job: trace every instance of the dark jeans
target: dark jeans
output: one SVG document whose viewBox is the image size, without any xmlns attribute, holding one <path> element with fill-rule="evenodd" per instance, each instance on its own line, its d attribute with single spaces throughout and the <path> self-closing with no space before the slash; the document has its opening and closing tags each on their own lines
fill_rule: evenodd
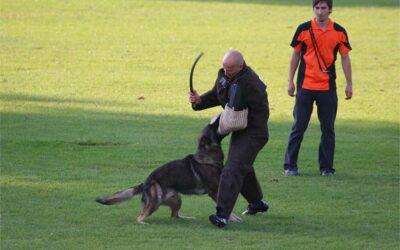
<svg viewBox="0 0 400 250">
<path fill-rule="evenodd" d="M 309 123 L 313 108 L 314 101 L 316 102 L 319 121 L 322 134 L 319 149 L 319 163 L 320 171 L 334 172 L 335 171 L 333 167 L 335 146 L 335 135 L 334 126 L 337 110 L 337 106 L 338 102 L 336 90 L 324 91 L 318 91 L 299 89 L 296 95 L 296 101 L 293 113 L 294 117 L 294 121 L 289 138 L 285 156 L 284 169 L 298 170 L 297 161 L 298 155 L 303 137 Z"/>
<path fill-rule="evenodd" d="M 254 137 L 240 131 L 232 134 L 229 150 L 228 157 L 224 167 L 220 178 L 218 195 L 217 200 L 217 215 L 228 218 L 232 211 L 240 192 L 249 203 L 253 203 L 259 201 L 264 197 L 260 186 L 255 174 L 253 164 L 258 153 L 268 141 L 268 137 Z"/>
</svg>

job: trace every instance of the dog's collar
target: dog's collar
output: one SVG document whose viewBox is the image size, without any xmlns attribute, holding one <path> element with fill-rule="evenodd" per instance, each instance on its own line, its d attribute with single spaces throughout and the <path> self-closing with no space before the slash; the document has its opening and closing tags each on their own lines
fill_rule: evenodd
<svg viewBox="0 0 400 250">
<path fill-rule="evenodd" d="M 212 162 L 202 161 L 198 159 L 199 158 L 195 156 L 197 155 L 191 155 L 192 160 L 197 163 L 199 164 L 213 166 L 223 166 L 223 162 Z"/>
</svg>

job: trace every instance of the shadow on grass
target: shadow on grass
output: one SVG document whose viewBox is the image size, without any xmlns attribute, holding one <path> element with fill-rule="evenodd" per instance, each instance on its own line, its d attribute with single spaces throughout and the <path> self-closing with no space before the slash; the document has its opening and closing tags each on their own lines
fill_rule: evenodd
<svg viewBox="0 0 400 250">
<path fill-rule="evenodd" d="M 111 106 L 128 107 L 133 104 L 126 102 L 102 100 L 71 98 L 61 98 L 44 96 L 24 95 L 14 94 L 10 93 L 8 94 L 0 94 L 0 100 L 10 102 L 29 102 L 35 104 L 45 103 L 48 104 L 55 104 L 59 105 L 66 104 L 74 104 L 87 105 L 85 104 L 94 105 L 99 105 L 109 107 Z"/>
<path fill-rule="evenodd" d="M 175 0 L 181 2 L 193 2 L 197 1 L 202 2 L 230 3 L 243 3 L 250 4 L 248 3 L 257 4 L 275 5 L 294 6 L 308 6 L 312 6 L 312 0 Z M 396 0 L 350 0 L 352 1 L 344 0 L 334 0 L 334 7 L 399 7 L 399 2 Z M 168 0 L 173 2 L 174 0 Z"/>
<path fill-rule="evenodd" d="M 2 160 L 12 160 L 12 156 L 17 157 L 17 152 L 13 152 L 13 147 L 17 147 L 35 159 L 41 151 L 58 152 L 61 158 L 67 161 L 75 152 L 88 153 L 87 165 L 97 161 L 112 161 L 109 154 L 113 154 L 113 160 L 124 164 L 153 161 L 159 163 L 195 152 L 198 135 L 209 119 L 172 115 L 158 115 L 131 113 L 105 112 L 95 112 L 82 109 L 64 106 L 64 104 L 71 104 L 90 105 L 95 103 L 102 107 L 124 107 L 135 104 L 121 102 L 101 101 L 75 99 L 51 98 L 36 96 L 14 95 L 3 95 L 0 99 L 20 105 L 36 106 L 42 109 L 43 113 L 1 113 L 1 128 Z M 372 165 L 394 167 L 398 166 L 399 138 L 398 124 L 382 121 L 338 120 L 336 124 L 336 165 L 349 164 L 353 165 L 353 170 L 364 165 Z M 290 116 L 287 120 L 269 120 L 270 140 L 267 145 L 259 155 L 256 161 L 274 167 L 274 172 L 280 174 L 283 157 L 292 121 Z M 299 158 L 299 163 L 304 169 L 303 176 L 310 176 L 307 165 L 316 165 L 320 133 L 318 123 L 313 121 L 306 132 Z M 47 107 L 55 103 L 61 104 L 59 106 Z M 67 151 L 56 151 L 64 147 Z M 228 139 L 222 144 L 227 147 Z M 48 154 L 47 158 L 53 158 L 52 154 Z M 383 172 L 391 168 L 382 168 Z M 100 152 L 107 152 L 104 156 Z M 56 155 L 53 161 L 57 161 Z M 4 171 L 8 169 L 6 164 Z M 73 156 L 74 161 L 78 160 Z"/>
</svg>

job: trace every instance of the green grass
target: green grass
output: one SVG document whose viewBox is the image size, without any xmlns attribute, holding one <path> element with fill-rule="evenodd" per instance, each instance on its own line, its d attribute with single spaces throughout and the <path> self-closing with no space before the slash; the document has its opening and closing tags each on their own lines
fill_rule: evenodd
<svg viewBox="0 0 400 250">
<path fill-rule="evenodd" d="M 344 78 L 338 61 L 338 80 L 339 108 L 336 126 L 337 142 L 335 165 L 337 172 L 334 178 L 322 178 L 318 175 L 317 152 L 320 133 L 315 113 L 303 143 L 299 161 L 302 176 L 295 178 L 281 177 L 282 162 L 292 119 L 293 99 L 286 95 L 286 78 L 291 50 L 289 44 L 297 25 L 312 18 L 311 7 L 300 1 L 52 1 L 6 1 L 0 3 L 0 62 L 1 210 L 1 249 L 399 249 L 399 138 L 400 99 L 399 94 L 399 14 L 398 1 L 336 1 L 332 18 L 347 29 L 353 49 L 351 56 L 353 65 L 354 97 L 351 101 L 344 101 Z M 267 81 L 271 111 L 269 143 L 260 153 L 254 166 L 271 209 L 268 213 L 248 218 L 241 224 L 232 223 L 225 230 L 219 230 L 210 225 L 206 217 L 214 211 L 214 204 L 207 196 L 184 196 L 182 213 L 187 216 L 196 216 L 196 220 L 174 220 L 169 218 L 169 211 L 164 207 L 148 219 L 148 226 L 135 225 L 135 219 L 140 211 L 140 199 L 115 207 L 99 206 L 93 198 L 142 182 L 154 167 L 194 152 L 199 131 L 219 109 L 193 113 L 187 101 L 188 76 L 192 62 L 200 51 L 206 52 L 195 71 L 195 87 L 202 93 L 212 86 L 224 52 L 230 47 L 243 51 L 247 62 Z M 246 206 L 245 200 L 240 196 L 234 211 L 240 213 Z"/>
</svg>

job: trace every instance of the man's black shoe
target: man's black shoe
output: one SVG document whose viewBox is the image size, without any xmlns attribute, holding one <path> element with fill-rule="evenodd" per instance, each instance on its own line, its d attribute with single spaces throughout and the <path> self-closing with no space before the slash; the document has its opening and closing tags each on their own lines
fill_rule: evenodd
<svg viewBox="0 0 400 250">
<path fill-rule="evenodd" d="M 253 215 L 257 213 L 258 212 L 266 212 L 269 208 L 269 207 L 268 203 L 262 200 L 259 201 L 255 203 L 249 203 L 247 210 L 246 210 L 241 214 L 246 215 Z"/>
<path fill-rule="evenodd" d="M 228 224 L 226 219 L 213 214 L 214 215 L 210 215 L 209 218 L 210 222 L 214 225 L 219 226 L 217 227 L 221 228 L 227 225 Z"/>
<path fill-rule="evenodd" d="M 298 176 L 299 174 L 297 170 L 298 169 L 285 169 L 283 173 L 284 176 Z"/>
</svg>

